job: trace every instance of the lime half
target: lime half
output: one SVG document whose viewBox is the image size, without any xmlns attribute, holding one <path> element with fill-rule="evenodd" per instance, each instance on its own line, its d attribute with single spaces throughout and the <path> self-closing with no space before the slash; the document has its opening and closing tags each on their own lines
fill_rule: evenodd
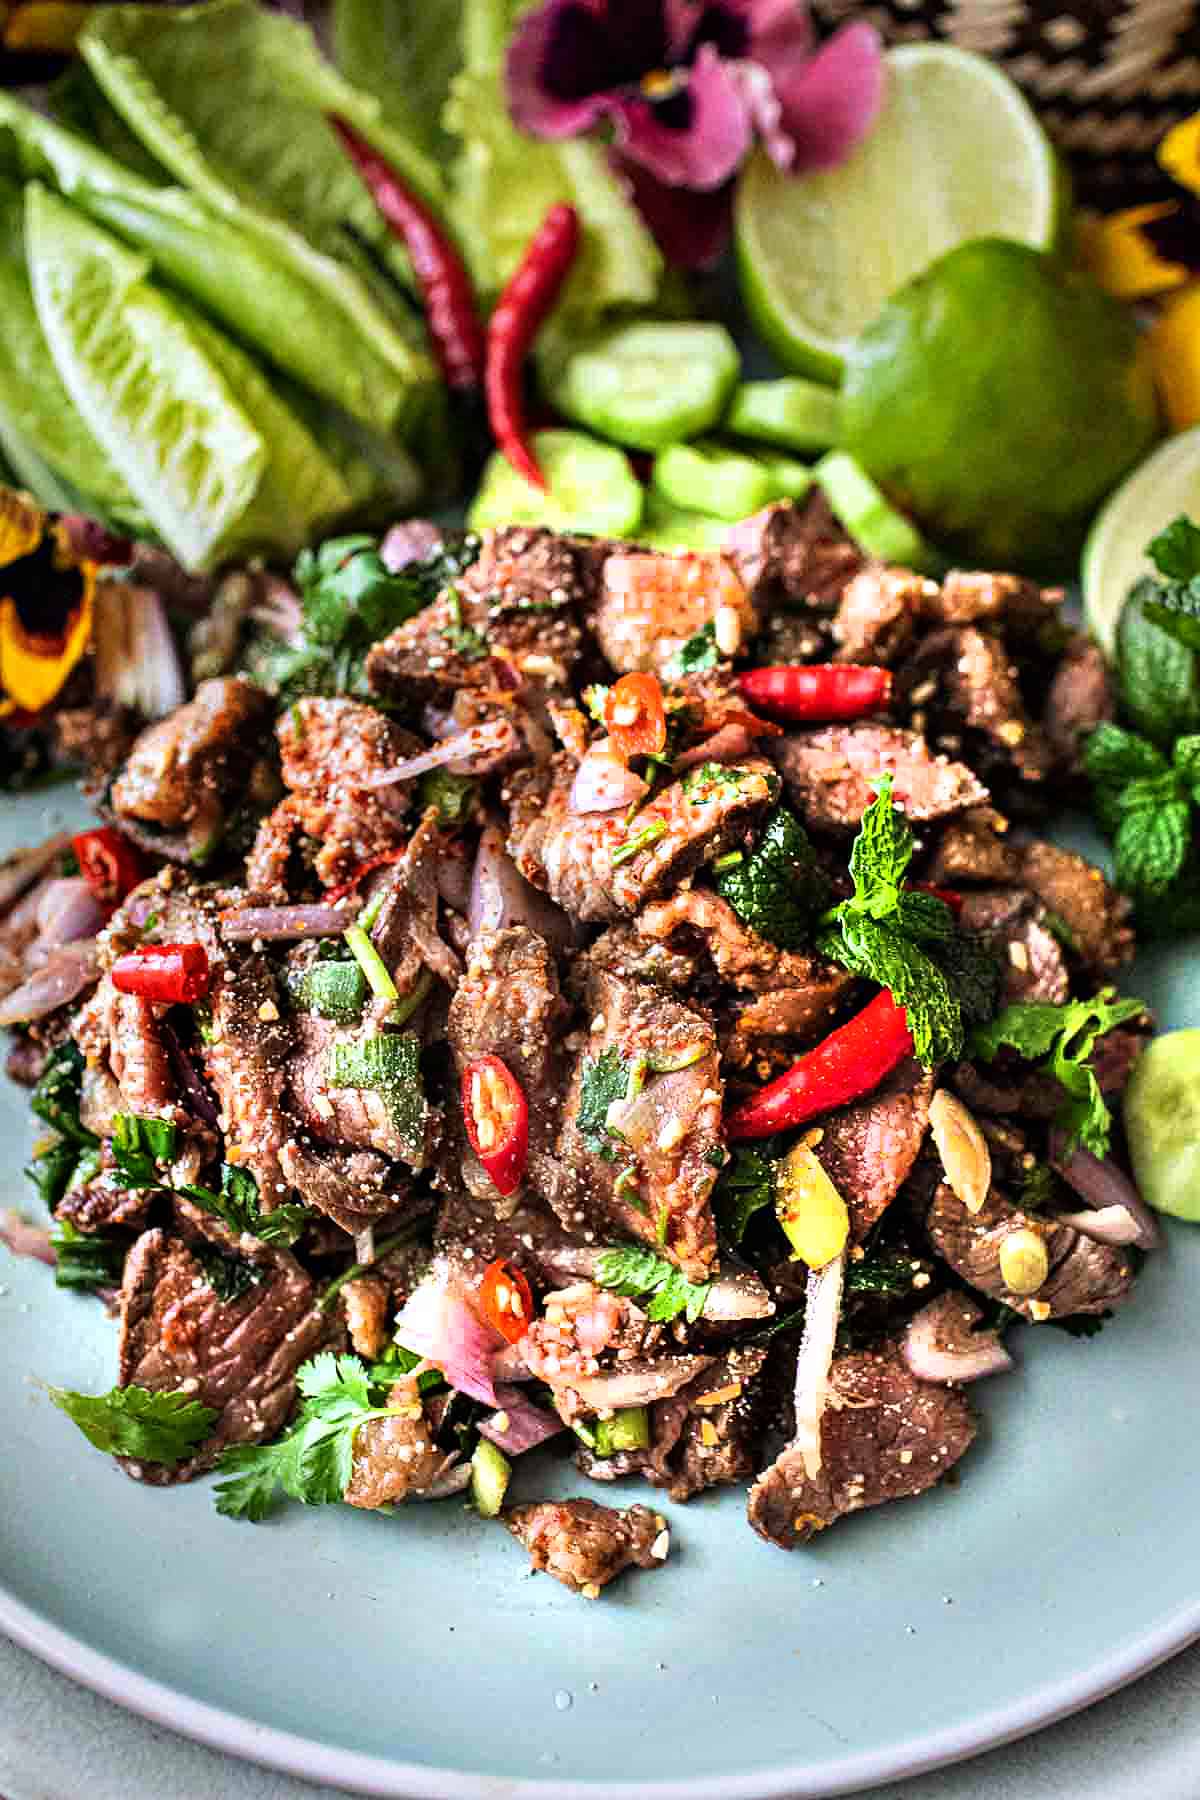
<svg viewBox="0 0 1200 1800">
<path fill-rule="evenodd" d="M 850 158 L 834 169 L 797 177 L 778 170 L 761 149 L 750 159 L 738 183 L 735 218 L 742 292 L 757 329 L 783 361 L 798 372 L 837 381 L 848 345 L 902 284 L 961 242 L 978 237 L 1008 237 L 1042 250 L 1052 247 L 1060 209 L 1059 175 L 1053 148 L 1020 91 L 1004 73 L 980 56 L 942 44 L 916 44 L 887 53 L 887 95 L 876 125 Z"/>
<path fill-rule="evenodd" d="M 1120 613 L 1128 593 L 1139 579 L 1154 572 L 1144 552 L 1149 541 L 1182 512 L 1200 521 L 1200 425 L 1162 443 L 1146 460 L 1139 464 L 1107 501 L 1092 527 L 1084 549 L 1081 576 L 1085 617 L 1093 634 L 1110 657 L 1113 653 Z"/>
</svg>

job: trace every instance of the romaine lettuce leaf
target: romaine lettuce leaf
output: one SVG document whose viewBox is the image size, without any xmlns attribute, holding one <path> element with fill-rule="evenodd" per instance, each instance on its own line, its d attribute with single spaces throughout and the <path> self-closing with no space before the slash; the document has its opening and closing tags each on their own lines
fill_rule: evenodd
<svg viewBox="0 0 1200 1800">
<path fill-rule="evenodd" d="M 347 80 L 378 99 L 385 120 L 400 131 L 437 163 L 444 166 L 455 149 L 440 120 L 451 80 L 461 63 L 461 0 L 336 0 L 332 10 L 332 46 L 336 64 Z"/>
</svg>

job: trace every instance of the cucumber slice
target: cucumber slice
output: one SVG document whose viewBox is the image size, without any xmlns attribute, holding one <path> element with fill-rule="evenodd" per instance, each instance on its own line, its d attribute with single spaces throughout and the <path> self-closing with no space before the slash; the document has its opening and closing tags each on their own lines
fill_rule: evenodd
<svg viewBox="0 0 1200 1800">
<path fill-rule="evenodd" d="M 745 382 L 737 387 L 724 422 L 725 429 L 736 435 L 796 450 L 813 452 L 829 449 L 839 441 L 841 398 L 834 388 L 797 377 Z"/>
<path fill-rule="evenodd" d="M 709 430 L 720 419 L 737 378 L 740 358 L 730 334 L 720 325 L 694 322 L 672 323 L 645 321 L 611 327 L 593 336 L 588 343 L 552 360 L 543 372 L 549 398 L 566 417 L 626 446 L 654 452 Z"/>
<path fill-rule="evenodd" d="M 783 456 L 772 456 L 764 459 L 764 465 L 768 472 L 771 485 L 771 499 L 800 499 L 809 491 L 813 481 L 813 471 L 809 465 L 794 458 Z"/>
<path fill-rule="evenodd" d="M 644 1405 L 618 1409 L 610 1418 L 597 1420 L 595 1431 L 595 1451 L 598 1456 L 606 1458 L 621 1452 L 645 1449 L 650 1446 L 650 1433 L 648 1411 Z"/>
<path fill-rule="evenodd" d="M 611 537 L 635 536 L 643 511 L 644 493 L 624 452 L 580 433 L 564 430 L 548 430 L 533 434 L 532 447 L 549 486 L 545 492 L 528 483 L 498 450 L 489 459 L 467 518 L 471 529 L 512 524 L 543 525 L 558 531 L 576 530 Z"/>
<path fill-rule="evenodd" d="M 720 550 L 724 548 L 729 525 L 726 520 L 676 507 L 651 490 L 647 496 L 642 524 L 637 534 L 638 541 L 649 548 L 671 553 L 687 550 L 704 551 Z"/>
<path fill-rule="evenodd" d="M 933 573 L 944 567 L 943 561 L 909 520 L 896 511 L 855 460 L 843 452 L 832 452 L 817 464 L 813 475 L 826 494 L 830 507 L 850 535 L 865 551 L 883 561 Z"/>
<path fill-rule="evenodd" d="M 501 1451 L 487 1439 L 481 1437 L 472 1455 L 470 1491 L 471 1499 L 480 1516 L 487 1518 L 497 1517 L 501 1509 L 512 1473 L 511 1464 Z"/>
<path fill-rule="evenodd" d="M 652 485 L 658 493 L 678 508 L 703 512 L 733 521 L 743 519 L 776 498 L 767 464 L 758 459 L 717 445 L 680 443 L 658 453 L 653 466 Z"/>
<path fill-rule="evenodd" d="M 1200 1220 L 1200 1029 L 1171 1031 L 1153 1040 L 1135 1066 L 1123 1096 L 1123 1116 L 1136 1186 L 1147 1204 L 1161 1212 L 1192 1221 Z"/>
</svg>

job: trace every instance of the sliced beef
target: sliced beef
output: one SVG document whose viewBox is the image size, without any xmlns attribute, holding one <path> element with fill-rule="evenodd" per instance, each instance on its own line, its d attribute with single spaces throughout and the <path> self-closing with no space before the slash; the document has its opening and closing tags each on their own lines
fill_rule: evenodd
<svg viewBox="0 0 1200 1800">
<path fill-rule="evenodd" d="M 480 556 L 449 590 L 371 649 L 366 664 L 368 682 L 376 692 L 428 699 L 451 696 L 458 689 L 495 687 L 497 660 L 524 682 L 545 689 L 563 689 L 580 654 L 581 634 L 575 615 L 578 604 L 594 589 L 598 557 L 590 545 L 537 528 L 518 526 L 484 532 Z"/>
<path fill-rule="evenodd" d="M 1065 1097 L 1062 1087 L 1052 1075 L 1013 1059 L 1007 1063 L 959 1063 L 953 1071 L 952 1085 L 971 1110 L 998 1117 L 1045 1121 L 1052 1120 L 1062 1105 Z"/>
<path fill-rule="evenodd" d="M 681 1503 L 712 1487 L 745 1480 L 753 1474 L 765 1399 L 761 1376 L 767 1353 L 765 1346 L 748 1345 L 732 1348 L 672 1397 L 654 1403 L 650 1410 L 651 1448 L 602 1458 L 581 1446 L 576 1453 L 576 1466 L 594 1480 L 609 1481 L 631 1475 L 641 1475 L 653 1485 L 666 1488 L 672 1500 Z"/>
<path fill-rule="evenodd" d="M 1010 573 L 951 570 L 931 597 L 929 609 L 932 617 L 948 625 L 994 624 L 1012 632 L 1017 639 L 1028 640 L 1045 625 L 1056 621 L 1064 596 L 1062 588 L 1041 588 L 1025 578 Z"/>
<path fill-rule="evenodd" d="M 119 1346 L 119 1383 L 161 1391 L 182 1391 L 219 1413 L 213 1432 L 194 1455 L 174 1469 L 121 1458 L 125 1472 L 152 1485 L 171 1485 L 212 1467 L 225 1445 L 270 1440 L 283 1427 L 294 1404 L 296 1368 L 318 1347 L 326 1328 L 309 1278 L 289 1254 L 275 1251 L 255 1261 L 262 1278 L 237 1299 L 222 1301 L 209 1283 L 202 1262 L 182 1240 L 154 1229 L 140 1236 L 127 1258 L 122 1289 Z"/>
<path fill-rule="evenodd" d="M 439 873 L 448 859 L 447 839 L 434 806 L 425 810 L 404 852 L 392 872 L 371 935 L 402 996 L 410 993 L 425 968 L 453 988 L 463 971 L 458 954 L 444 939 L 439 928 Z"/>
<path fill-rule="evenodd" d="M 111 1178 L 111 1171 L 115 1165 L 110 1143 L 101 1145 L 99 1166 L 95 1174 L 79 1185 L 69 1188 L 55 1209 L 55 1218 L 69 1221 L 77 1230 L 94 1233 L 116 1228 L 141 1231 L 148 1222 L 153 1195 L 149 1192 L 116 1185 Z"/>
<path fill-rule="evenodd" d="M 289 860 L 296 835 L 311 839 L 316 847 L 314 867 L 321 884 L 331 887 L 347 879 L 363 862 L 400 847 L 405 831 L 393 808 L 403 806 L 404 786 L 375 790 L 366 784 L 421 747 L 416 738 L 394 726 L 379 710 L 347 699 L 306 697 L 284 711 L 276 724 L 287 796 L 262 823 L 247 864 L 247 881 L 255 890 L 286 890 Z"/>
<path fill-rule="evenodd" d="M 395 1163 L 376 1151 L 323 1145 L 317 1147 L 298 1131 L 282 1145 L 279 1166 L 304 1203 L 319 1210 L 353 1236 L 365 1226 L 397 1213 L 413 1211 L 413 1198 L 407 1178 Z"/>
<path fill-rule="evenodd" d="M 312 1137 L 328 1144 L 379 1152 L 382 1156 L 420 1167 L 427 1161 L 426 1133 L 416 1134 L 398 1122 L 387 1095 L 380 1089 L 334 1085 L 328 1077 L 337 1046 L 361 1044 L 371 1030 L 370 1021 L 354 1026 L 340 1026 L 302 1010 L 294 1015 L 292 1040 L 286 1063 L 287 1083 L 286 1098 L 291 1110 Z"/>
<path fill-rule="evenodd" d="M 1017 669 L 1001 639 L 968 626 L 927 638 L 921 654 L 927 664 L 934 660 L 940 665 L 942 694 L 947 709 L 966 731 L 978 733 L 990 743 L 995 762 L 1010 765 L 1022 782 L 1043 782 L 1053 766 L 1053 752 L 1041 726 L 1030 719 L 1019 682 Z"/>
<path fill-rule="evenodd" d="M 1045 911 L 1031 893 L 1017 887 L 973 891 L 965 895 L 960 915 L 961 926 L 990 942 L 1003 958 L 1005 972 L 1000 1003 L 1035 1001 L 1061 1004 L 1069 997 L 1070 981 L 1060 945 L 1043 921 Z"/>
<path fill-rule="evenodd" d="M 268 1212 L 288 1198 L 290 1184 L 281 1167 L 280 1154 L 292 1131 L 282 1108 L 290 1046 L 288 1029 L 282 1017 L 278 987 L 272 967 L 264 955 L 257 953 L 225 969 L 212 989 L 212 1032 L 204 1054 L 205 1073 L 218 1100 L 229 1159 L 249 1168 L 258 1185 L 261 1207 Z"/>
<path fill-rule="evenodd" d="M 909 1057 L 869 1097 L 824 1116 L 814 1153 L 850 1211 L 853 1243 L 861 1243 L 895 1197 L 913 1167 L 927 1131 L 935 1077 Z"/>
<path fill-rule="evenodd" d="M 993 1188 L 983 1209 L 972 1216 L 945 1183 L 936 1192 L 926 1222 L 932 1244 L 954 1271 L 975 1288 L 1035 1320 L 1104 1312 L 1126 1300 L 1132 1288 L 1135 1273 L 1127 1252 L 1096 1241 L 1051 1217 L 1028 1214 Z M 1005 1239 L 1016 1230 L 1033 1230 L 1043 1241 L 1049 1258 L 1049 1273 L 1043 1286 L 1031 1297 L 1011 1294 L 1000 1270 L 1000 1251 Z"/>
<path fill-rule="evenodd" d="M 399 1503 L 432 1487 L 451 1459 L 437 1447 L 423 1407 L 417 1380 L 411 1376 L 394 1383 L 388 1395 L 388 1405 L 399 1410 L 389 1417 L 370 1420 L 358 1430 L 354 1440 L 351 1477 L 344 1496 L 346 1503 L 366 1510 Z"/>
<path fill-rule="evenodd" d="M 1009 821 L 991 807 L 976 807 L 946 822 L 938 841 L 927 876 L 934 884 L 955 887 L 961 884 L 980 882 L 1005 885 L 1015 884 L 1019 878 L 1021 858 L 1019 848 L 1008 840 Z"/>
<path fill-rule="evenodd" d="M 588 922 L 614 920 L 672 888 L 696 868 L 711 861 L 738 842 L 778 792 L 778 780 L 770 764 L 756 757 L 729 766 L 701 765 L 648 800 L 630 823 L 625 810 L 576 816 L 568 805 L 575 766 L 558 761 L 554 771 L 538 771 L 530 780 L 514 782 L 508 848 L 522 874 L 576 918 Z M 645 836 L 645 847 L 626 857 L 625 850 Z"/>
<path fill-rule="evenodd" d="M 651 987 L 594 968 L 587 979 L 585 1000 L 590 1027 L 570 1080 L 559 1141 L 557 1178 L 548 1198 L 567 1229 L 615 1230 L 659 1249 L 696 1281 L 706 1278 L 716 1259 L 716 1236 L 709 1198 L 717 1175 L 715 1160 L 720 1143 L 723 1090 L 714 1030 L 707 1020 Z M 646 1073 L 646 1086 L 636 1100 L 609 1113 L 608 1124 L 595 1116 L 596 1065 L 632 1070 L 639 1059 L 676 1060 L 685 1055 L 693 1057 L 684 1068 L 661 1074 Z M 580 1127 L 580 1107 L 585 1106 L 585 1125 Z"/>
<path fill-rule="evenodd" d="M 640 670 L 664 673 L 687 640 L 712 624 L 720 654 L 732 658 L 757 627 L 757 616 L 741 578 L 730 560 L 716 552 L 672 555 L 660 552 L 634 551 L 613 553 L 603 562 L 600 587 L 589 621 L 604 656 L 617 674 Z"/>
<path fill-rule="evenodd" d="M 1099 645 L 1081 634 L 1074 638 L 1057 666 L 1046 700 L 1044 712 L 1044 730 L 1061 768 L 1071 776 L 1082 773 L 1081 749 L 1086 738 L 1102 723 L 1113 720 L 1115 713 L 1115 699 L 1108 667 Z"/>
<path fill-rule="evenodd" d="M 933 756 L 920 734 L 886 726 L 870 725 L 853 727 L 835 726 L 790 734 L 775 742 L 773 753 L 787 789 L 808 825 L 819 831 L 852 832 L 875 797 L 871 783 L 882 773 L 892 773 L 894 800 L 914 822 L 939 819 L 987 801 L 987 791 L 968 767 L 943 755 Z"/>
<path fill-rule="evenodd" d="M 836 661 L 853 663 L 892 664 L 909 646 L 918 620 L 926 613 L 931 600 L 937 593 L 937 584 L 907 569 L 871 563 L 844 587 L 832 630 L 838 646 Z"/>
<path fill-rule="evenodd" d="M 1133 957 L 1134 934 L 1130 923 L 1131 903 L 1112 888 L 1100 870 L 1078 854 L 1038 840 L 1022 848 L 1021 879 L 1065 929 L 1066 945 L 1094 975 L 1113 975 Z"/>
<path fill-rule="evenodd" d="M 765 616 L 789 602 L 821 608 L 836 604 L 846 583 L 864 566 L 866 558 L 837 522 L 821 490 L 814 486 L 802 502 L 781 501 L 729 528 L 723 548 L 738 571 L 756 609 Z"/>
<path fill-rule="evenodd" d="M 958 1390 L 920 1381 L 907 1369 L 894 1343 L 878 1351 L 850 1354 L 835 1359 L 830 1370 L 830 1396 L 820 1423 L 820 1470 L 810 1476 L 800 1447 L 787 1447 L 750 1489 L 748 1512 L 751 1525 L 764 1539 L 791 1550 L 851 1512 L 924 1492 L 938 1482 L 969 1448 L 977 1428 L 968 1402 Z"/>
<path fill-rule="evenodd" d="M 235 676 L 202 681 L 192 700 L 141 732 L 110 791 L 109 802 L 118 822 L 136 840 L 161 855 L 183 862 L 202 856 L 222 832 L 227 815 L 241 803 L 250 771 L 264 743 L 272 702 L 264 690 Z"/>
<path fill-rule="evenodd" d="M 669 1551 L 669 1536 L 664 1518 L 639 1504 L 621 1512 L 583 1498 L 557 1502 L 542 1502 L 508 1509 L 501 1515 L 504 1523 L 530 1554 L 535 1571 L 546 1571 L 573 1591 L 595 1599 L 600 1589 L 631 1565 L 648 1570 L 663 1566 Z"/>
<path fill-rule="evenodd" d="M 138 717 L 131 709 L 112 700 L 98 699 L 88 706 L 57 708 L 52 721 L 62 762 L 82 765 L 85 784 L 89 791 L 103 786 L 116 772 L 129 755 L 137 736 Z"/>
<path fill-rule="evenodd" d="M 438 1180 L 443 1196 L 434 1231 L 433 1250 L 439 1264 L 444 1264 L 458 1284 L 470 1291 L 478 1286 L 489 1263 L 500 1257 L 513 1263 L 536 1288 L 545 1282 L 542 1254 L 556 1245 L 571 1241 L 545 1203 L 526 1185 L 519 1195 L 516 1207 L 501 1217 L 496 1213 L 494 1188 L 488 1193 L 474 1194 L 462 1180 L 461 1160 L 440 1170 Z"/>
<path fill-rule="evenodd" d="M 109 976 L 105 976 L 73 1022 L 73 1034 L 87 1061 L 109 1070 L 120 1094 L 121 1111 L 174 1119 L 178 1089 L 159 1024 L 166 1007 L 116 990 Z"/>
<path fill-rule="evenodd" d="M 470 1064 L 485 1055 L 497 1055 L 522 1086 L 529 1106 L 530 1140 L 529 1179 L 536 1191 L 545 1184 L 544 1162 L 553 1154 L 562 1092 L 562 1076 L 557 1044 L 569 1012 L 560 992 L 555 963 L 544 940 L 526 926 L 482 934 L 471 942 L 466 972 L 451 1001 L 447 1034 L 460 1078 Z"/>
</svg>

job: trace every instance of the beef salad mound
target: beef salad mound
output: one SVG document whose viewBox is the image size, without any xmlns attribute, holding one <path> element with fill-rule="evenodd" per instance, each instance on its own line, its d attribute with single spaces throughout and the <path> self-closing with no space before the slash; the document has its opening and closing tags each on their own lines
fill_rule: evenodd
<svg viewBox="0 0 1200 1800">
<path fill-rule="evenodd" d="M 420 521 L 309 553 L 193 695 L 95 774 L 96 829 L 14 857 L 0 872 L 0 1021 L 15 1029 L 9 1065 L 47 1128 L 29 1171 L 52 1217 L 48 1230 L 9 1214 L 4 1234 L 118 1315 L 118 1384 L 106 1395 L 52 1389 L 53 1399 L 136 1480 L 165 1486 L 216 1469 L 218 1509 L 254 1521 L 287 1499 L 380 1509 L 468 1493 L 559 1580 L 590 1598 L 627 1566 L 661 1567 L 671 1536 L 654 1504 L 614 1508 L 593 1498 L 508 1504 L 514 1467 L 571 1455 L 584 1484 L 646 1483 L 679 1503 L 722 1483 L 744 1487 L 753 1530 L 789 1550 L 858 1509 L 926 1492 L 965 1456 L 977 1429 L 967 1384 L 1012 1366 L 1005 1338 L 1020 1321 L 1090 1332 L 1126 1301 L 1155 1229 L 1129 1177 L 1114 1107 L 1152 1025 L 1112 984 L 1134 949 L 1126 905 L 1098 869 L 1039 834 L 1079 780 L 1078 744 L 1111 710 L 1102 658 L 1060 618 L 1061 594 L 1003 574 L 950 572 L 941 583 L 865 559 L 816 495 L 732 527 L 724 553 L 674 554 L 521 526 L 450 539 Z"/>
</svg>

